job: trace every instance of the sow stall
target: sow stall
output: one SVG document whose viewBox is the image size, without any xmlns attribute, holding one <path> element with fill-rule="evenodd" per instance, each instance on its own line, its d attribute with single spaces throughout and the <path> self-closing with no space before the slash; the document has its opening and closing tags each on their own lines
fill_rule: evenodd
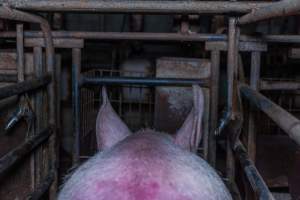
<svg viewBox="0 0 300 200">
<path fill-rule="evenodd" d="M 300 44 L 300 35 L 244 35 L 239 32 L 248 24 L 279 17 L 300 14 L 300 0 L 285 0 L 272 2 L 236 1 L 99 1 L 92 0 L 82 1 L 30 0 L 26 1 L 4 0 L 0 3 L 0 19 L 16 21 L 16 31 L 8 30 L 0 31 L 0 38 L 15 45 L 12 52 L 5 49 L 0 53 L 1 109 L 7 109 L 7 103 L 15 105 L 8 113 L 25 109 L 24 117 L 29 128 L 25 134 L 24 127 L 0 137 L 8 143 L 3 145 L 8 147 L 1 151 L 0 176 L 3 182 L 3 195 L 17 185 L 16 194 L 9 194 L 7 198 L 55 199 L 63 174 L 60 170 L 64 155 L 60 151 L 65 129 L 62 123 L 65 119 L 72 123 L 72 167 L 77 166 L 95 153 L 95 119 L 100 104 L 99 95 L 99 88 L 104 85 L 112 89 L 110 95 L 114 107 L 121 116 L 135 127 L 146 126 L 158 126 L 159 106 L 163 107 L 164 98 L 175 98 L 171 95 L 165 97 L 163 91 L 173 91 L 170 86 L 185 88 L 197 83 L 205 89 L 206 103 L 203 140 L 198 153 L 221 173 L 224 180 L 235 199 L 275 199 L 256 166 L 258 162 L 257 149 L 258 126 L 255 120 L 257 109 L 261 110 L 279 126 L 298 146 L 300 142 L 300 124 L 299 119 L 260 93 L 260 91 L 293 91 L 299 93 L 300 85 L 299 78 L 292 81 L 261 79 L 262 55 L 268 52 L 268 47 L 273 44 L 285 46 Z M 64 13 L 82 13 L 144 15 L 221 15 L 227 17 L 227 32 L 207 33 L 189 32 L 189 20 L 182 20 L 178 31 L 169 33 L 135 31 L 113 32 L 97 31 L 51 30 L 52 22 L 44 18 L 45 14 L 58 16 Z M 199 60 L 191 60 L 163 58 L 158 59 L 154 71 L 130 71 L 125 67 L 117 67 L 112 50 L 112 61 L 109 67 L 100 67 L 88 66 L 88 62 L 84 59 L 85 43 L 96 42 L 116 43 L 124 41 L 130 42 L 176 43 L 204 44 L 202 51 L 208 54 Z M 69 74 L 66 78 L 71 79 L 71 87 L 66 89 L 66 82 L 62 76 L 62 56 L 69 55 Z M 66 119 L 63 100 L 70 97 L 72 105 L 72 116 Z M 248 77 L 245 75 L 241 53 L 246 53 L 250 61 L 250 72 Z M 41 31 L 34 29 L 26 30 L 20 22 L 39 24 Z M 188 72 L 188 66 L 195 66 L 201 70 Z M 0 119 L 6 122 L 10 119 L 7 113 Z M 226 72 L 221 66 L 224 61 L 225 52 Z M 221 73 L 226 75 L 225 85 L 221 78 Z M 29 177 L 24 180 L 17 179 L 25 174 Z M 28 112 L 35 115 L 28 120 Z M 220 90 L 225 91 L 225 98 L 220 94 Z M 217 156 L 222 150 L 226 155 Z M 300 193 L 296 189 L 294 196 Z M 180 94 L 188 92 L 184 89 Z M 220 107 L 224 115 L 220 115 Z"/>
</svg>

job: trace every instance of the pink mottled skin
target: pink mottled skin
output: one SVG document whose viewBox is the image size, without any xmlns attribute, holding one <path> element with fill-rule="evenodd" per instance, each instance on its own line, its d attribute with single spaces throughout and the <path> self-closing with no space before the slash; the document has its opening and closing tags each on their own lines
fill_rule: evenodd
<svg viewBox="0 0 300 200">
<path fill-rule="evenodd" d="M 202 117 L 202 112 L 195 112 L 189 115 L 186 121 L 175 137 L 148 129 L 131 134 L 129 130 L 116 115 L 108 102 L 105 98 L 104 103 L 99 112 L 97 120 L 97 141 L 100 152 L 95 155 L 76 170 L 64 185 L 58 197 L 58 200 L 231 200 L 231 196 L 220 178 L 212 168 L 203 160 L 198 156 L 191 152 L 196 148 L 200 141 L 190 140 L 197 137 L 193 133 L 199 133 L 199 131 L 194 131 L 192 127 L 199 127 L 198 120 L 195 116 Z M 201 105 L 197 107 L 201 109 L 202 103 L 200 98 Z M 202 94 L 198 88 L 198 95 Z M 117 130 L 118 134 L 114 134 Z"/>
<path fill-rule="evenodd" d="M 231 199 L 228 192 L 220 179 L 214 171 L 202 159 L 174 144 L 173 138 L 167 135 L 149 130 L 145 130 L 128 137 L 112 148 L 96 155 L 77 170 L 66 184 L 59 198 L 61 200 L 73 199 L 80 200 L 141 200 L 198 200 L 220 199 L 224 200 Z"/>
</svg>

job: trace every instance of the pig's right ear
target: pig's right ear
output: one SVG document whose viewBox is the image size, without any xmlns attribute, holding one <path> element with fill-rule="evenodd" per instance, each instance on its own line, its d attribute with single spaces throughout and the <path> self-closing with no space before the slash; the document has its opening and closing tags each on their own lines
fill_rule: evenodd
<svg viewBox="0 0 300 200">
<path fill-rule="evenodd" d="M 178 131 L 175 136 L 175 143 L 182 147 L 183 148 L 192 152 L 196 152 L 198 148 L 199 142 L 200 144 L 202 134 L 201 127 L 203 113 L 204 107 L 204 97 L 202 89 L 198 85 L 194 85 L 193 88 L 193 103 L 194 105 L 190 113 L 184 122 L 182 126 Z"/>
<path fill-rule="evenodd" d="M 109 101 L 105 86 L 102 89 L 102 99 L 103 99 L 101 108 L 99 110 L 96 122 L 96 134 L 98 150 L 100 150 L 101 151 L 111 147 L 131 134 L 130 130 L 128 128 L 125 124 L 119 117 L 112 107 Z"/>
</svg>

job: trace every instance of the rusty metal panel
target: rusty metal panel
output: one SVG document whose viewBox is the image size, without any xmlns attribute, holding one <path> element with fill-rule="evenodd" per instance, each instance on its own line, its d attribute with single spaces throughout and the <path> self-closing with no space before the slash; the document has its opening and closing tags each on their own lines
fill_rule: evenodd
<svg viewBox="0 0 300 200">
<path fill-rule="evenodd" d="M 154 122 L 154 126 L 157 130 L 166 132 L 170 133 L 174 133 L 181 126 L 192 107 L 192 92 L 191 88 L 187 87 L 169 87 L 161 86 L 156 88 L 155 101 Z M 156 77 L 163 78 L 209 78 L 211 73 L 211 64 L 209 60 L 205 59 L 176 58 L 169 58 L 165 57 L 157 60 Z M 206 95 L 206 101 L 208 104 L 208 97 L 209 92 L 203 91 Z M 208 120 L 207 116 L 203 117 Z M 204 124 L 208 125 L 208 121 Z M 210 106 L 205 106 L 208 108 Z M 204 112 L 207 114 L 209 112 Z"/>
</svg>

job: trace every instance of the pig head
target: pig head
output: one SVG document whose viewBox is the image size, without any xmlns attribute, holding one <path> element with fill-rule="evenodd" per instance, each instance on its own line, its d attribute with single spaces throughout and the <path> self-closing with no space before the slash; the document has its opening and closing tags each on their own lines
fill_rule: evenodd
<svg viewBox="0 0 300 200">
<path fill-rule="evenodd" d="M 203 160 L 195 154 L 201 139 L 201 124 L 203 111 L 204 99 L 202 91 L 199 86 L 193 86 L 194 106 L 184 123 L 175 136 L 172 136 L 149 129 L 141 130 L 133 134 L 117 115 L 110 104 L 105 88 L 102 89 L 103 103 L 98 113 L 96 126 L 97 142 L 99 152 L 76 170 L 65 183 L 58 197 L 59 200 L 231 200 L 231 196 L 220 178 L 212 168 Z"/>
</svg>

